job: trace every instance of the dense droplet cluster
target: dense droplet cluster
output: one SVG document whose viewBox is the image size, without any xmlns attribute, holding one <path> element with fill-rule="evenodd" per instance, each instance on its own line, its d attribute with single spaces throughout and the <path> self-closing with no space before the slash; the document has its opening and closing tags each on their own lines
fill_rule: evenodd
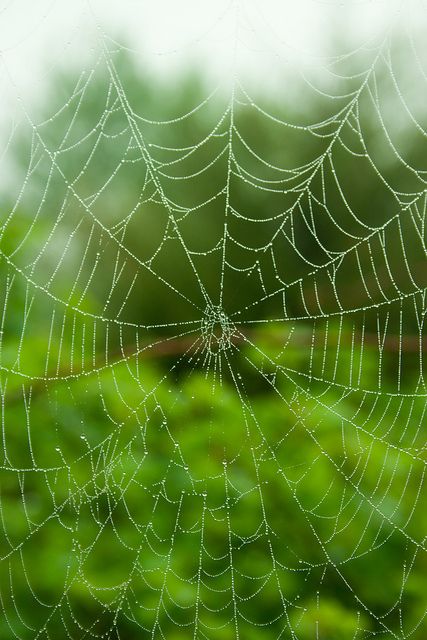
<svg viewBox="0 0 427 640">
<path fill-rule="evenodd" d="M 231 346 L 233 337 L 236 333 L 235 325 L 229 318 L 220 305 L 213 305 L 209 304 L 206 309 L 201 324 L 201 329 L 203 345 L 204 349 L 211 354 L 217 354 L 230 348 Z"/>
<path fill-rule="evenodd" d="M 82 74 L 65 102 L 60 86 L 58 111 L 39 123 L 18 97 L 18 114 L 0 160 L 14 165 L 14 135 L 22 124 L 26 146 L 18 140 L 19 157 L 25 159 L 12 205 L 3 207 L 0 229 L 0 393 L 1 399 L 0 530 L 0 638 L 31 640 L 100 638 L 320 640 L 415 639 L 427 637 L 425 602 L 415 601 L 418 585 L 425 583 L 425 423 L 427 391 L 425 357 L 427 196 L 424 146 L 427 129 L 423 104 L 405 82 L 410 69 L 419 75 L 413 86 L 426 87 L 426 56 L 410 41 L 410 65 L 395 59 L 390 36 L 326 61 L 328 81 L 318 86 L 305 68 L 291 109 L 276 106 L 236 75 L 216 103 L 216 89 L 173 111 L 166 99 L 156 121 L 144 92 L 141 103 L 120 62 L 124 48 L 100 30 L 102 53 Z M 236 63 L 255 22 L 249 6 L 268 12 L 269 2 L 227 2 L 236 14 Z M 278 46 L 276 26 L 262 23 L 267 46 Z M 405 123 L 414 140 L 399 146 L 399 130 Z M 306 107 L 314 94 L 321 99 L 312 114 Z M 37 570 L 48 557 L 52 570 L 43 575 Z M 360 60 L 352 72 L 344 65 L 353 55 Z M 377 599 L 378 574 L 386 587 Z M 416 369 L 416 384 L 406 371 Z"/>
</svg>

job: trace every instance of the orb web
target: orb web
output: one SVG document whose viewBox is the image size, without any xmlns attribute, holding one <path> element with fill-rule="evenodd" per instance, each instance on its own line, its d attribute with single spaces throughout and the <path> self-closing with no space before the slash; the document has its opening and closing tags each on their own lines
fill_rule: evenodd
<svg viewBox="0 0 427 640">
<path fill-rule="evenodd" d="M 426 221 L 425 100 L 427 59 L 423 39 L 410 15 L 395 10 L 376 34 L 318 57 L 291 60 L 283 23 L 273 18 L 273 3 L 232 1 L 188 45 L 215 41 L 215 30 L 225 23 L 233 54 L 215 87 L 185 75 L 158 80 L 135 62 L 132 47 L 117 39 L 92 10 L 91 52 L 66 75 L 56 75 L 43 108 L 21 96 L 5 46 L 2 52 L 2 81 L 15 101 L 2 132 L 3 201 L 0 232 L 1 555 L 0 638 L 274 638 L 311 639 L 424 638 L 427 632 L 425 589 L 425 410 Z M 279 60 L 278 85 L 258 87 L 239 64 L 246 50 L 268 75 L 272 58 Z M 355 15 L 384 3 L 306 3 L 326 18 L 351 9 Z M 414 2 L 417 20 L 424 20 L 425 7 Z M 159 20 L 172 20 L 170 5 Z M 42 24 L 50 16 L 36 6 Z"/>
</svg>

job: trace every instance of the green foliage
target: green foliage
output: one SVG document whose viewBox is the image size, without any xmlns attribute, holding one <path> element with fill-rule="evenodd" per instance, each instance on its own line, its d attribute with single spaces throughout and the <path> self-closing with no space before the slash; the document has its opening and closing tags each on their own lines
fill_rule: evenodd
<svg viewBox="0 0 427 640">
<path fill-rule="evenodd" d="M 240 134 L 233 141 L 237 164 L 229 186 L 234 209 L 247 217 L 232 220 L 232 234 L 252 250 L 250 257 L 235 243 L 228 259 L 245 270 L 257 252 L 264 282 L 255 269 L 227 278 L 224 297 L 237 328 L 230 347 L 211 361 L 197 341 L 204 301 L 194 310 L 175 290 L 201 298 L 170 219 L 174 215 L 188 245 L 205 260 L 195 258 L 196 270 L 212 300 L 216 300 L 222 267 L 217 254 L 208 253 L 223 237 L 227 165 L 228 99 L 219 93 L 204 103 L 206 92 L 199 77 L 191 76 L 166 86 L 146 76 L 125 56 L 114 61 L 129 105 L 127 111 L 103 66 L 74 86 L 68 75 L 56 79 L 46 107 L 52 115 L 39 127 L 45 146 L 24 131 L 15 148 L 21 185 L 31 147 L 33 188 L 24 193 L 2 236 L 2 297 L 7 300 L 0 377 L 3 398 L 1 513 L 3 523 L 0 640 L 6 640 L 14 628 L 19 638 L 62 638 L 113 637 L 132 640 L 160 629 L 168 640 L 193 637 L 197 601 L 205 603 L 198 613 L 204 629 L 213 627 L 215 640 L 235 639 L 231 585 L 238 598 L 240 635 L 245 640 L 290 638 L 290 626 L 299 639 L 347 640 L 377 634 L 390 639 L 386 628 L 399 628 L 399 599 L 403 580 L 408 594 L 401 606 L 407 626 L 422 620 L 412 637 L 422 640 L 427 632 L 422 610 L 425 599 L 425 561 L 414 555 L 410 575 L 402 577 L 402 560 L 427 523 L 419 497 L 426 459 L 418 426 L 424 421 L 424 398 L 417 395 L 420 353 L 410 356 L 400 390 L 414 392 L 410 408 L 401 408 L 396 379 L 397 355 L 389 350 L 379 362 L 376 328 L 386 315 L 379 307 L 363 312 L 366 297 L 351 253 L 352 235 L 376 213 L 378 225 L 388 219 L 394 200 L 384 185 L 378 190 L 372 166 L 353 171 L 343 150 L 333 159 L 348 202 L 360 218 L 347 223 L 345 239 L 338 226 L 346 217 L 332 166 L 313 179 L 312 192 L 328 191 L 329 218 L 306 194 L 294 222 L 302 253 L 318 272 L 334 253 L 348 251 L 334 289 L 326 273 L 315 280 L 325 314 L 317 322 L 303 310 L 316 305 L 308 267 L 282 237 L 277 243 L 277 274 L 268 263 L 272 255 L 261 249 L 281 224 L 275 219 L 261 227 L 257 222 L 288 207 L 290 195 L 253 188 L 243 179 L 260 168 L 257 156 L 291 169 L 324 152 L 330 138 L 285 130 L 240 94 L 233 117 Z M 145 144 L 156 153 L 156 170 L 168 196 L 166 203 L 140 158 Z M 296 118 L 289 103 L 258 96 L 256 102 L 286 121 Z M 278 272 L 297 285 L 288 289 L 286 321 L 272 321 L 285 313 L 276 295 Z M 305 106 L 305 123 L 329 117 L 321 98 Z M 386 294 L 405 290 L 409 276 L 393 273 L 395 279 L 384 276 Z M 388 226 L 384 236 L 391 264 L 401 264 L 398 244 Z M 359 123 L 367 120 L 364 141 L 374 145 L 375 127 L 360 103 Z M 133 120 L 142 125 L 146 139 L 128 141 Z M 187 114 L 201 105 L 191 116 L 163 126 L 150 122 Z M 194 148 L 177 170 L 175 149 Z M 311 210 L 317 237 L 303 226 Z M 56 164 L 46 192 L 40 193 L 52 166 L 53 149 Z M 416 232 L 403 223 L 405 240 L 409 245 Z M 111 286 L 118 263 L 122 269 L 119 287 Z M 411 336 L 417 321 L 412 315 L 404 329 Z M 337 303 L 360 310 L 349 317 Z M 370 264 L 371 257 L 360 249 L 361 264 Z M 398 311 L 390 319 L 390 328 L 399 327 Z M 375 268 L 366 286 L 375 291 Z M 94 137 L 103 130 L 93 155 Z M 404 312 L 414 303 L 401 300 Z M 78 114 L 70 129 L 70 114 Z"/>
</svg>

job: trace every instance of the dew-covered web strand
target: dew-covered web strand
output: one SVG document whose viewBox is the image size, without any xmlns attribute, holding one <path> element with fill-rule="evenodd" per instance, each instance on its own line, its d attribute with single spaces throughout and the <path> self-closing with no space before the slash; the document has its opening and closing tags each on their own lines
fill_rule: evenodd
<svg viewBox="0 0 427 640">
<path fill-rule="evenodd" d="M 2 238 L 19 211 L 43 154 L 51 164 L 30 226 L 11 251 L 0 251 L 8 271 L 1 336 L 17 280 L 25 283 L 22 327 L 15 364 L 1 365 L 2 378 L 4 472 L 13 473 L 19 484 L 29 532 L 16 543 L 10 540 L 3 562 L 19 554 L 29 593 L 43 610 L 44 620 L 37 628 L 27 624 L 16 606 L 17 619 L 6 618 L 9 629 L 16 637 L 49 638 L 57 615 L 67 637 L 119 637 L 123 618 L 152 638 L 168 637 L 172 628 L 195 637 L 213 638 L 226 625 L 234 638 L 245 638 L 245 625 L 271 630 L 271 637 L 307 638 L 302 630 L 306 604 L 282 583 L 285 572 L 306 574 L 321 607 L 325 571 L 332 569 L 357 604 L 357 621 L 349 637 L 412 637 L 390 619 L 401 608 L 405 587 L 418 555 L 425 551 L 425 535 L 415 535 L 410 521 L 422 498 L 425 462 L 421 431 L 425 408 L 418 416 L 415 403 L 426 397 L 423 372 L 425 288 L 418 284 L 403 226 L 409 219 L 424 249 L 425 170 L 412 165 L 394 143 L 386 121 L 376 75 L 383 63 L 408 119 L 423 138 L 426 130 L 413 113 L 395 74 L 389 48 L 390 34 L 375 48 L 370 66 L 346 79 L 357 80 L 357 89 L 337 95 L 323 91 L 303 73 L 305 87 L 340 105 L 334 114 L 309 126 L 285 121 L 254 100 L 236 74 L 241 6 L 232 2 L 235 19 L 231 99 L 195 145 L 177 146 L 148 141 L 143 129 L 153 125 L 161 131 L 190 122 L 217 96 L 217 88 L 186 113 L 156 121 L 134 111 L 113 56 L 124 47 L 102 34 L 102 52 L 88 73 L 82 74 L 67 102 L 49 119 L 35 125 L 28 108 L 19 102 L 32 137 L 29 161 L 17 200 L 1 229 Z M 59 385 L 66 387 L 75 409 L 85 406 L 74 386 L 96 380 L 107 431 L 96 437 L 81 433 L 84 451 L 69 461 L 65 443 L 55 448 L 60 464 L 39 465 L 32 414 L 39 396 L 45 395 L 54 414 Z M 385 615 L 377 612 L 345 572 L 350 562 L 384 547 L 398 534 L 406 541 L 407 557 L 395 559 L 404 568 L 400 595 Z M 326 142 L 324 152 L 295 167 L 279 166 L 252 147 L 239 127 L 240 107 L 252 109 L 264 121 Z M 72 543 L 66 577 L 54 605 L 36 595 L 31 565 L 24 555 L 32 540 L 55 521 L 69 533 Z M 397 206 L 380 225 L 356 215 L 340 180 L 336 148 L 352 157 L 364 159 L 391 195 Z M 146 323 L 120 318 L 142 273 L 148 273 L 169 293 L 175 295 L 200 316 L 196 319 Z M 303 560 L 271 517 L 272 497 L 265 469 L 265 458 L 282 481 L 281 501 L 292 503 L 316 541 L 322 561 Z M 95 209 L 101 194 L 107 193 L 134 144 L 140 154 L 132 162 L 145 174 L 136 205 L 111 226 Z M 87 174 L 112 112 L 122 117 L 121 135 L 129 137 L 127 147 L 111 175 L 87 197 L 79 194 L 78 181 Z M 397 342 L 399 358 L 405 349 L 404 321 L 413 312 L 418 324 L 419 383 L 415 389 L 401 388 L 403 365 L 399 362 L 395 389 L 383 384 L 383 358 L 389 341 Z M 360 105 L 367 97 L 391 157 L 418 181 L 418 191 L 396 188 L 366 147 Z M 151 258 L 143 259 L 127 245 L 128 230 L 144 204 L 156 203 L 167 214 L 168 226 Z M 126 577 L 111 587 L 86 570 L 106 530 L 113 530 L 122 549 L 132 556 Z M 45 332 L 49 339 L 44 367 L 38 374 L 21 364 L 33 307 L 39 298 L 53 309 Z M 206 457 L 206 477 L 201 477 L 195 460 L 187 459 L 175 417 L 189 401 L 209 424 L 196 457 Z M 110 79 L 99 124 L 76 142 L 70 141 L 96 72 L 105 67 Z M 31 465 L 15 465 L 9 452 L 5 405 L 19 395 L 25 415 Z M 38 241 L 36 233 L 55 173 L 60 176 L 67 189 L 55 221 L 36 256 L 24 266 L 19 261 L 29 243 Z M 225 159 L 224 181 L 213 194 L 187 206 L 168 192 L 168 180 L 190 185 Z M 207 250 L 190 248 L 183 228 L 192 215 L 202 216 L 211 203 L 222 222 L 222 236 Z M 154 264 L 166 252 L 171 227 L 197 285 L 192 292 L 167 278 Z M 295 194 L 294 202 L 281 210 L 267 207 L 261 219 L 251 218 L 233 189 L 234 179 L 262 194 Z M 92 221 L 78 275 L 67 298 L 58 295 L 51 283 L 66 269 L 66 257 L 86 218 Z M 116 249 L 111 285 L 98 313 L 82 308 L 95 280 L 107 239 Z M 249 386 L 247 369 L 291 417 L 290 424 L 278 417 L 275 435 Z M 297 480 L 291 478 L 293 467 L 280 460 L 280 449 L 299 432 L 313 446 Z M 76 328 L 80 324 L 118 332 L 114 351 L 107 339 L 102 365 L 95 345 L 90 360 Z M 81 368 L 53 362 L 53 337 L 60 326 L 73 325 L 69 348 L 82 351 Z M 36 524 L 30 514 L 31 496 L 26 496 L 25 477 L 43 475 L 51 510 Z M 345 262 L 356 255 L 358 267 L 355 277 L 365 295 L 345 307 L 336 280 Z M 263 246 L 251 247 L 230 231 L 233 218 L 246 225 L 278 222 Z M 237 398 L 239 409 L 232 418 L 241 430 L 239 443 L 219 446 L 222 425 L 218 413 L 225 410 L 231 393 Z M 322 486 L 318 503 L 307 507 L 300 485 L 314 474 L 319 460 L 325 461 L 332 479 Z M 312 211 L 318 208 L 349 244 L 341 251 L 330 249 L 317 232 Z M 299 217 L 320 246 L 324 260 L 314 261 L 285 226 Z M 262 602 L 264 588 L 271 578 L 279 604 L 261 622 L 249 617 L 245 604 Z M 280 237 L 284 237 L 307 269 L 293 280 L 279 268 Z M 70 236 L 47 282 L 40 282 L 40 269 L 57 233 L 64 228 Z M 69 179 L 58 160 L 93 139 L 91 152 L 74 179 Z M 213 255 L 220 259 L 216 295 L 208 294 L 197 259 Z M 243 290 L 257 273 L 260 282 L 256 299 L 234 307 L 241 292 L 228 290 L 227 279 L 237 272 Z M 237 532 L 239 508 L 252 493 L 257 496 L 253 532 L 245 536 Z M 185 162 L 221 136 L 225 144 L 211 161 L 189 173 Z M 73 589 L 86 587 L 97 606 L 91 622 L 74 610 Z M 299 313 L 279 302 L 269 317 L 257 312 L 263 304 L 300 289 L 303 311 Z M 69 125 L 53 151 L 41 131 L 70 109 Z M 327 203 L 325 174 L 332 176 L 342 209 L 356 228 L 344 225 Z M 239 564 L 243 548 L 264 554 L 264 574 L 245 573 Z M 191 578 L 176 563 L 182 545 L 194 534 L 198 539 L 191 554 L 197 565 Z M 114 295 L 120 288 L 126 259 L 135 271 L 117 314 L 108 312 Z M 402 265 L 413 290 L 402 289 L 385 238 L 396 239 Z M 157 432 L 167 463 L 159 478 L 142 483 L 146 467 L 160 462 L 152 434 Z M 80 512 L 89 503 L 95 533 L 85 547 L 79 545 Z M 127 499 L 134 487 L 151 498 L 150 509 L 136 520 Z M 146 389 L 144 364 L 164 351 L 172 358 L 152 376 Z M 104 375 L 110 375 L 122 413 L 120 420 L 109 410 Z M 138 542 L 124 542 L 118 512 L 124 507 Z M 375 380 L 367 374 L 358 351 L 373 350 L 378 370 Z M 341 560 L 334 559 L 328 547 L 345 532 L 350 536 Z M 337 425 L 338 449 L 323 440 L 322 427 L 327 420 Z M 321 277 L 329 278 L 334 295 L 333 304 L 324 303 L 317 289 Z M 210 387 L 210 400 L 185 396 L 195 380 Z M 93 249 L 94 228 L 102 234 L 93 268 L 85 275 L 84 264 Z M 373 485 L 368 477 L 372 448 L 383 448 Z M 65 225 L 71 201 L 78 203 L 83 215 L 71 229 Z M 238 161 L 238 143 L 262 169 L 259 174 Z M 68 473 L 69 494 L 58 501 L 55 487 L 61 472 Z M 321 508 L 333 490 L 340 495 L 333 514 L 321 516 Z M 418 485 L 405 520 L 400 512 L 410 482 Z M 339 376 L 345 337 L 352 346 L 345 379 Z M 184 488 L 171 492 L 171 473 L 177 469 L 184 473 Z M 278 558 L 277 543 L 288 549 L 297 566 L 288 566 Z M 243 267 L 233 260 L 233 244 L 252 256 Z M 260 257 L 271 255 L 275 284 L 269 283 Z M 364 525 L 351 536 L 351 526 L 363 509 L 371 512 Z M 346 452 L 348 432 L 360 437 L 358 454 Z M 306 362 L 286 362 L 295 345 L 307 355 Z M 263 344 L 270 328 L 282 327 L 279 341 Z M 236 480 L 236 468 L 249 473 L 250 483 L 243 489 Z M 340 77 L 336 69 L 351 53 L 332 59 L 328 73 Z M 214 593 L 226 593 L 226 603 L 209 606 L 206 601 Z M 400 325 L 390 334 L 390 314 L 400 307 Z M 366 281 L 367 266 L 360 261 L 364 250 L 370 255 L 371 281 Z M 375 622 L 376 631 L 363 632 L 361 615 Z M 66 510 L 76 503 L 74 524 L 65 525 Z M 392 482 L 400 473 L 407 474 L 398 496 Z M 322 533 L 321 518 L 334 520 L 333 531 Z M 344 137 L 350 130 L 360 146 L 356 152 Z M 128 400 L 123 370 L 133 385 L 133 399 Z M 165 506 L 168 510 L 167 533 L 158 521 Z M 305 304 L 305 290 L 314 290 L 318 302 Z M 185 512 L 191 502 L 194 523 L 187 529 Z M 182 605 L 179 585 L 185 581 L 189 599 Z M 221 552 L 208 551 L 216 535 L 221 541 Z M 404 433 L 415 420 L 419 421 L 412 439 Z M 108 510 L 100 517 L 96 512 L 104 496 Z M 179 610 L 190 610 L 186 623 L 179 620 Z M 419 69 L 424 70 L 411 38 L 411 46 Z M 167 151 L 172 159 L 158 160 L 155 153 Z M 376 313 L 376 334 L 367 317 Z M 387 482 L 382 482 L 390 464 L 395 465 Z M 119 483 L 113 472 L 126 468 Z M 89 461 L 92 473 L 78 471 Z M 156 567 L 162 579 L 149 580 Z M 134 340 L 124 337 L 125 331 L 134 331 Z M 78 632 L 67 628 L 70 616 Z M 368 417 L 380 410 L 376 424 Z M 101 598 L 107 593 L 113 594 L 106 605 Z M 82 277 L 88 277 L 82 292 L 79 288 Z M 10 591 L 19 593 L 12 577 Z M 215 492 L 206 488 L 218 481 Z M 323 197 L 315 181 L 321 180 Z M 399 423 L 403 433 L 395 437 Z"/>
<path fill-rule="evenodd" d="M 81 486 L 76 490 L 76 494 L 72 494 L 67 498 L 66 502 L 56 506 L 55 510 L 17 547 L 13 548 L 6 556 L 2 557 L 3 562 L 12 554 L 18 551 L 21 552 L 22 546 L 27 542 L 31 535 L 35 534 L 39 528 L 43 527 L 52 517 L 60 517 L 61 511 L 65 508 L 67 503 L 84 493 L 86 488 L 91 488 L 96 478 L 105 474 L 105 469 L 102 468 L 98 471 L 94 471 L 92 477 L 88 480 L 86 485 Z M 135 461 L 135 468 L 127 484 L 122 488 L 119 496 L 111 507 L 109 513 L 103 523 L 100 523 L 100 527 L 96 537 L 88 548 L 87 547 L 82 555 L 80 563 L 79 571 L 83 569 L 85 560 L 96 543 L 103 530 L 113 518 L 115 509 L 118 505 L 121 499 L 124 497 L 129 486 L 133 481 L 145 459 L 149 452 L 145 451 L 144 455 L 138 463 Z M 39 638 L 46 631 L 50 620 L 61 606 L 63 601 L 67 596 L 73 585 L 79 578 L 77 571 L 75 577 L 68 580 L 64 591 L 59 599 L 58 604 L 54 606 L 43 627 L 39 629 L 34 637 Z M 137 550 L 135 561 L 127 582 L 123 586 L 121 599 L 124 600 L 126 591 L 136 567 L 141 550 L 145 541 L 143 532 L 141 530 L 141 537 L 142 541 L 140 546 Z M 86 438 L 84 438 L 85 444 L 87 444 L 88 450 L 82 457 L 90 457 L 94 456 L 97 450 L 104 447 L 105 441 L 99 443 L 91 448 Z M 194 360 L 193 369 L 200 358 L 200 347 L 194 351 L 195 342 L 187 351 L 193 353 L 192 359 Z M 164 422 L 164 426 L 168 431 L 169 436 L 181 458 L 178 442 L 174 441 L 173 436 L 169 431 L 167 427 L 167 420 L 165 417 Z M 153 495 L 154 503 L 152 512 L 154 513 L 162 488 L 161 482 L 158 494 Z M 157 389 L 167 377 L 165 374 L 149 395 L 155 395 L 156 387 Z M 148 397 L 144 389 L 141 386 L 141 392 L 143 396 L 139 404 L 145 403 Z M 184 352 L 176 363 L 172 366 L 172 370 L 177 366 L 179 366 L 180 360 L 186 358 L 188 354 Z M 127 443 L 126 448 L 130 447 L 137 434 Z M 116 426 L 118 431 L 126 422 L 126 417 L 123 423 Z M 183 459 L 182 462 L 183 468 L 188 470 L 188 466 Z M 49 469 L 49 471 L 62 469 L 68 466 Z M 175 525 L 175 530 L 177 525 L 179 517 L 179 508 Z M 106 439 L 110 440 L 114 438 L 114 432 Z M 121 458 L 122 452 L 117 452 L 117 459 Z M 150 521 L 145 525 L 145 529 L 150 528 Z M 120 605 L 116 609 L 116 617 L 120 610 Z M 136 415 L 138 407 L 131 411 Z M 161 406 L 156 402 L 157 407 L 161 412 Z M 114 467 L 114 458 L 109 462 Z M 15 470 L 22 473 L 27 470 Z M 99 620 L 95 620 L 93 624 L 96 625 Z M 191 368 L 187 375 L 191 376 Z M 175 404 L 178 400 L 178 396 L 174 400 Z M 161 604 L 161 597 L 159 600 L 159 608 Z M 152 631 L 153 635 L 155 631 L 155 625 Z M 85 631 L 90 634 L 90 628 Z M 109 630 L 113 633 L 113 627 Z M 30 581 L 27 579 L 30 588 Z M 139 384 L 140 380 L 135 380 Z"/>
<path fill-rule="evenodd" d="M 348 589 L 354 593 L 352 588 L 337 565 L 333 561 L 328 553 L 324 543 L 319 536 L 314 526 L 310 520 L 309 515 L 298 500 L 295 492 L 295 488 L 286 476 L 284 471 L 275 456 L 274 451 L 269 443 L 265 441 L 262 431 L 250 406 L 250 401 L 244 392 L 244 388 L 234 376 L 230 368 L 243 407 L 248 410 L 258 429 L 265 445 L 268 449 L 271 456 L 278 468 L 278 472 L 284 479 L 288 487 L 290 497 L 296 501 L 298 508 L 302 511 L 322 550 L 325 556 L 325 566 L 332 566 Z M 251 362 L 249 363 L 255 367 L 260 375 L 267 379 L 276 393 L 279 393 L 281 400 L 287 404 L 292 412 L 293 410 L 282 394 L 276 388 L 266 376 Z M 399 637 L 378 618 L 376 618 L 380 625 L 395 638 Z M 304 421 L 299 415 L 295 413 L 296 423 L 302 425 L 305 429 Z M 266 527 L 266 535 L 268 535 L 269 527 L 265 514 L 265 510 L 263 506 L 263 511 L 264 523 Z M 365 609 L 369 611 L 368 607 L 354 594 L 359 604 Z M 329 455 L 319 447 L 322 455 Z M 261 501 L 262 500 L 261 483 L 259 485 Z M 306 393 L 304 389 L 298 389 L 299 392 Z M 294 630 L 291 628 L 292 637 L 294 637 Z M 277 563 L 272 555 L 273 564 Z M 309 435 L 314 438 L 310 429 Z M 256 465 L 256 461 L 254 456 L 254 465 Z M 367 496 L 362 496 L 365 501 Z M 410 541 L 412 542 L 418 546 L 415 541 Z M 271 549 L 271 544 L 269 539 L 269 545 Z M 346 477 L 345 481 L 350 481 Z"/>
</svg>

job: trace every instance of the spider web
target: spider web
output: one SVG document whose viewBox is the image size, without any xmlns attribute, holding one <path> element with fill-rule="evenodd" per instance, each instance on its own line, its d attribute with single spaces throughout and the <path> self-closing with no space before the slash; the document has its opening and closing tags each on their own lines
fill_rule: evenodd
<svg viewBox="0 0 427 640">
<path fill-rule="evenodd" d="M 19 112 L 3 147 L 4 176 L 14 162 L 18 179 L 10 177 L 13 202 L 3 208 L 1 228 L 1 350 L 2 446 L 0 511 L 2 638 L 424 638 L 426 605 L 416 594 L 425 590 L 425 351 L 426 275 L 425 56 L 415 29 L 384 28 L 379 36 L 339 55 L 325 55 L 319 67 L 300 65 L 296 94 L 282 103 L 266 97 L 237 73 L 239 54 L 257 7 L 232 2 L 234 54 L 231 77 L 215 90 L 195 90 L 194 105 L 183 112 L 170 96 L 180 94 L 179 83 L 157 103 L 128 80 L 125 48 L 99 28 L 94 56 L 71 88 L 62 86 L 57 109 L 40 118 L 19 99 Z M 279 29 L 263 21 L 264 33 L 273 43 Z"/>
</svg>

